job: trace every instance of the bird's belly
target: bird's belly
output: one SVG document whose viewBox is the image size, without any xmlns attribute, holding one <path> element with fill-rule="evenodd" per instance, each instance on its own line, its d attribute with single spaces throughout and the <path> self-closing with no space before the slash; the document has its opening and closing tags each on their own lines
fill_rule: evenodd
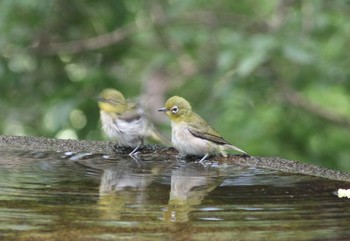
<svg viewBox="0 0 350 241">
<path fill-rule="evenodd" d="M 134 147 L 138 145 L 142 144 L 144 137 L 144 130 L 142 125 L 139 121 L 127 122 L 120 120 L 118 122 L 117 120 L 117 125 L 121 132 L 118 138 L 119 143 L 120 145 L 124 145 Z"/>
<path fill-rule="evenodd" d="M 178 125 L 173 125 L 172 130 L 172 143 L 174 146 L 180 153 L 188 155 L 204 155 L 208 153 L 212 153 L 216 152 L 215 149 L 216 149 L 214 144 L 204 139 L 199 138 L 194 136 L 188 131 L 187 127 L 180 124 L 176 124 Z"/>
<path fill-rule="evenodd" d="M 115 117 L 114 118 L 108 115 L 101 115 L 102 128 L 106 135 L 111 138 L 116 139 L 119 145 L 124 146 L 135 147 L 143 143 L 145 129 L 141 119 L 129 122 L 121 120 Z"/>
</svg>

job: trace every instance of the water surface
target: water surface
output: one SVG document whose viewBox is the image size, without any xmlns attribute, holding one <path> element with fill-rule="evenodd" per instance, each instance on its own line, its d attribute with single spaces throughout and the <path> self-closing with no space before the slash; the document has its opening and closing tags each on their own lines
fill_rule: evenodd
<svg viewBox="0 0 350 241">
<path fill-rule="evenodd" d="M 147 161 L 135 160 L 127 156 L 105 156 L 101 154 L 12 151 L 0 150 L 0 240 L 201 240 L 323 240 L 350 239 L 349 221 L 350 217 L 350 200 L 338 198 L 333 192 L 339 188 L 350 188 L 349 183 L 309 176 L 298 175 L 262 169 L 241 167 L 208 162 L 204 165 L 198 163 L 173 160 Z"/>
</svg>

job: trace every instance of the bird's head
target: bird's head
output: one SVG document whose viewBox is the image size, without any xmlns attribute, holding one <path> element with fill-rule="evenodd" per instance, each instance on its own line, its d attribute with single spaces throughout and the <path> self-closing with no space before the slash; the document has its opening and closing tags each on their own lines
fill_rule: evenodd
<svg viewBox="0 0 350 241">
<path fill-rule="evenodd" d="M 167 100 L 164 107 L 158 110 L 159 111 L 165 112 L 170 118 L 170 119 L 174 121 L 178 121 L 185 120 L 186 116 L 191 113 L 192 109 L 190 104 L 188 101 L 181 97 L 177 96 L 173 96 Z"/>
<path fill-rule="evenodd" d="M 109 89 L 104 89 L 97 98 L 98 102 L 98 105 L 101 110 L 107 112 L 120 113 L 126 110 L 127 106 L 127 102 L 124 97 L 122 93 L 114 89 L 107 88 Z"/>
</svg>

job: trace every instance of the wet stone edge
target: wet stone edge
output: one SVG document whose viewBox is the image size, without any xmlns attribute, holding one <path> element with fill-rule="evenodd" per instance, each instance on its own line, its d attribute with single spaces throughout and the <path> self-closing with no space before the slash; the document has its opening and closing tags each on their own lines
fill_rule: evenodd
<svg viewBox="0 0 350 241">
<path fill-rule="evenodd" d="M 0 136 L 0 152 L 2 148 L 7 150 L 11 149 L 20 150 L 70 152 L 84 152 L 108 154 L 125 154 L 126 150 L 118 149 L 113 142 L 109 141 L 72 140 L 67 140 L 41 137 L 19 136 Z M 277 157 L 262 157 L 235 155 L 230 155 L 227 157 L 216 156 L 209 159 L 224 164 L 231 164 L 249 167 L 265 168 L 284 172 L 308 175 L 321 177 L 334 180 L 350 182 L 350 173 L 339 171 L 304 163 L 298 161 L 282 159 Z M 144 145 L 141 150 L 141 158 L 150 160 L 155 159 L 159 160 L 166 159 L 172 159 L 176 160 L 177 151 L 173 148 L 159 145 Z"/>
</svg>

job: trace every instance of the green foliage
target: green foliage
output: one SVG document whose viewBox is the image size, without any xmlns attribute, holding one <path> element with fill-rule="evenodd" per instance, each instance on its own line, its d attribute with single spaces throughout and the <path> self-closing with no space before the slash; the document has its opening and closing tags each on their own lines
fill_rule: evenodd
<svg viewBox="0 0 350 241">
<path fill-rule="evenodd" d="M 203 1 L 199 0 L 181 1 L 174 0 L 130 1 L 96 1 L 74 2 L 65 0 L 35 1 L 2 0 L 0 4 L 0 86 L 0 106 L 2 114 L 0 121 L 0 134 L 33 135 L 64 138 L 97 139 L 103 138 L 99 129 L 99 113 L 94 99 L 103 88 L 112 87 L 119 89 L 129 97 L 137 96 L 141 93 L 147 96 L 155 89 L 160 96 L 182 95 L 192 103 L 194 109 L 211 123 L 228 140 L 254 155 L 284 157 L 350 171 L 350 60 L 348 56 L 350 28 L 349 3 L 341 0 L 327 1 Z M 165 133 L 169 133 L 168 123 L 156 116 Z M 160 76 L 161 82 L 154 82 L 154 76 Z M 149 107 L 156 110 L 161 104 Z M 164 88 L 156 87 L 161 84 Z"/>
</svg>

